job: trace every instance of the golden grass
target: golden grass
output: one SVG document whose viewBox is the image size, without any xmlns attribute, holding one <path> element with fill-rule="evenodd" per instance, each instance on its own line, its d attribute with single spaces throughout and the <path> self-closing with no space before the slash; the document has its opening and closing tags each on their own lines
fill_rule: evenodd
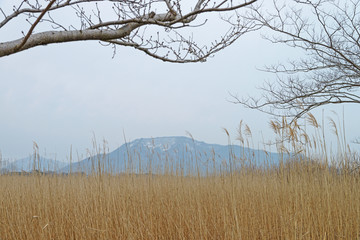
<svg viewBox="0 0 360 240">
<path fill-rule="evenodd" d="M 351 153 L 339 132 L 346 132 L 340 128 L 335 131 L 338 141 L 338 152 L 334 159 L 328 153 L 324 131 L 313 116 L 309 115 L 307 122 L 316 130 L 313 136 L 308 135 L 305 127 L 295 122 L 289 125 L 285 119 L 270 122 L 275 134 L 275 144 L 280 153 L 297 153 L 292 161 L 285 159 L 277 168 L 263 169 L 255 169 L 245 165 L 248 159 L 233 159 L 228 162 L 242 161 L 242 169 L 236 169 L 231 173 L 222 172 L 204 177 L 197 176 L 180 176 L 176 174 L 154 175 L 145 175 L 125 174 L 117 176 L 102 174 L 94 176 L 78 175 L 0 175 L 0 240 L 17 239 L 200 239 L 360 239 L 360 183 L 359 158 Z M 238 139 L 243 146 L 252 142 L 252 133 L 247 125 L 240 122 L 238 133 Z M 224 130 L 230 139 L 229 132 Z M 39 151 L 36 147 L 34 155 Z M 329 123 L 335 128 L 334 122 Z"/>
<path fill-rule="evenodd" d="M 196 177 L 131 175 L 90 177 L 82 176 L 0 176 L 1 201 L 0 206 L 0 239 L 360 239 L 360 183 L 358 175 L 339 174 L 312 166 L 303 166 L 302 171 L 297 167 L 286 167 L 281 171 L 251 172 L 229 176 Z"/>
</svg>

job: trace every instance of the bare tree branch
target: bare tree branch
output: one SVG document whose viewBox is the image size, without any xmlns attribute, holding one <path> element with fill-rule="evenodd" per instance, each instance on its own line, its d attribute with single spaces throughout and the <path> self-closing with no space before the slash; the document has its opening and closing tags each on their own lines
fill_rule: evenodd
<svg viewBox="0 0 360 240">
<path fill-rule="evenodd" d="M 205 61 L 208 57 L 230 45 L 243 34 L 256 30 L 256 26 L 250 21 L 241 18 L 238 11 L 253 4 L 259 0 L 227 0 L 217 1 L 199 0 L 192 3 L 194 7 L 182 0 L 111 0 L 107 1 L 95 0 L 22 0 L 10 13 L 1 7 L 0 8 L 3 17 L 0 17 L 0 31 L 11 22 L 23 21 L 24 17 L 31 25 L 25 36 L 15 40 L 0 42 L 0 57 L 7 56 L 22 51 L 39 46 L 57 43 L 92 40 L 97 40 L 107 45 L 132 47 L 145 53 L 150 56 L 164 61 L 181 63 Z M 207 44 L 201 45 L 192 36 L 193 32 L 185 29 L 190 28 L 199 28 L 208 24 L 207 18 L 197 21 L 198 16 L 209 16 L 213 13 L 229 13 L 232 17 L 225 20 L 220 16 L 220 20 L 228 24 L 228 30 L 224 35 L 219 32 L 219 39 L 211 41 Z M 35 27 L 39 30 L 35 33 Z"/>
<path fill-rule="evenodd" d="M 41 13 L 40 15 L 32 25 L 26 36 L 23 39 L 23 40 L 20 45 L 15 48 L 15 51 L 19 51 L 25 44 L 27 40 L 28 40 L 36 26 L 40 21 L 44 15 L 45 15 L 48 10 L 49 12 L 49 10 L 56 0 L 52 0 L 48 5 Z"/>
<path fill-rule="evenodd" d="M 263 71 L 274 73 L 276 77 L 275 81 L 266 83 L 261 87 L 262 93 L 261 97 L 250 96 L 246 98 L 233 95 L 233 102 L 277 116 L 289 116 L 296 119 L 315 108 L 329 104 L 360 103 L 360 46 L 359 42 L 360 38 L 359 28 L 360 24 L 360 5 L 358 1 L 344 0 L 297 0 L 277 1 L 273 0 L 272 9 L 259 6 L 251 6 L 251 11 L 244 17 L 249 21 L 253 21 L 257 27 L 269 30 L 273 35 L 264 37 L 274 43 L 280 43 L 295 48 L 302 49 L 307 57 L 282 64 L 264 67 Z"/>
</svg>

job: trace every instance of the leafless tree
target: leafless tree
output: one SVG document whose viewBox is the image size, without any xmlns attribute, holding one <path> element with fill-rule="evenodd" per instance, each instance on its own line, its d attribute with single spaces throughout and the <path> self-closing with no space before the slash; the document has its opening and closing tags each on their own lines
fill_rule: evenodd
<svg viewBox="0 0 360 240">
<path fill-rule="evenodd" d="M 31 48 L 48 44 L 68 42 L 90 40 L 97 40 L 116 49 L 116 46 L 125 46 L 134 48 L 160 60 L 180 63 L 205 61 L 208 57 L 230 45 L 244 33 L 254 30 L 254 26 L 251 22 L 245 21 L 240 17 L 239 10 L 256 2 L 258 0 L 198 0 L 194 1 L 174 0 L 69 0 L 18 0 L 11 10 L 0 7 L 0 32 L 6 28 L 11 28 L 15 24 L 24 28 L 19 30 L 22 34 L 21 38 L 0 43 L 0 57 L 10 55 Z M 192 27 L 201 27 L 208 24 L 207 18 L 213 14 L 228 25 L 228 31 L 223 34 L 219 33 L 219 39 L 210 40 L 207 44 L 201 44 L 193 38 Z M 28 27 L 24 26 L 23 22 L 28 23 Z M 199 20 L 200 15 L 204 16 Z"/>
<path fill-rule="evenodd" d="M 247 107 L 269 113 L 276 116 L 288 116 L 296 119 L 315 108 L 329 104 L 360 103 L 360 1 L 354 0 L 273 0 L 270 7 L 266 5 L 260 6 L 249 6 L 250 10 L 246 16 L 247 20 L 252 21 L 266 33 L 265 38 L 273 43 L 282 44 L 298 49 L 303 50 L 304 56 L 280 65 L 267 66 L 262 70 L 276 74 L 276 80 L 267 82 L 261 87 L 262 93 L 261 97 L 239 97 L 234 95 L 234 102 L 242 104 Z"/>
</svg>

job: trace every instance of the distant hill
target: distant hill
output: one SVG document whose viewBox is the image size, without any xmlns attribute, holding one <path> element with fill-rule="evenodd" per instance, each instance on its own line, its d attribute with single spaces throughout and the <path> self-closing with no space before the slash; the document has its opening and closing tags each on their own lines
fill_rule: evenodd
<svg viewBox="0 0 360 240">
<path fill-rule="evenodd" d="M 2 173 L 11 172 L 30 172 L 34 170 L 40 171 L 43 172 L 55 172 L 61 169 L 67 165 L 69 164 L 67 163 L 42 157 L 40 157 L 38 161 L 37 159 L 34 163 L 34 159 L 33 156 L 29 156 L 29 157 L 21 159 L 11 162 L 6 162 L 2 163 L 1 167 L 1 171 Z"/>
<path fill-rule="evenodd" d="M 90 173 L 99 169 L 105 172 L 114 173 L 132 172 L 137 173 L 160 173 L 181 171 L 185 174 L 192 173 L 196 173 L 197 168 L 201 173 L 219 171 L 230 171 L 230 169 L 240 168 L 241 165 L 263 167 L 271 165 L 278 165 L 280 156 L 276 153 L 265 153 L 264 151 L 245 148 L 235 145 L 230 146 L 214 144 L 209 144 L 186 137 L 158 137 L 156 138 L 141 138 L 125 144 L 110 153 L 93 156 L 67 166 L 59 170 L 61 173 L 78 172 L 83 172 Z"/>
</svg>

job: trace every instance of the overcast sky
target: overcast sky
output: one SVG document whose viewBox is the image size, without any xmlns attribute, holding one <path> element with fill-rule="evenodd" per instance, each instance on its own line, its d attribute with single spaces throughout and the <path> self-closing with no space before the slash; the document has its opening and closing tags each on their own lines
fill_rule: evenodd
<svg viewBox="0 0 360 240">
<path fill-rule="evenodd" d="M 105 138 L 111 151 L 124 143 L 124 133 L 128 141 L 143 137 L 176 136 L 184 136 L 188 130 L 196 139 L 210 143 L 227 144 L 227 138 L 222 128 L 227 128 L 235 141 L 237 128 L 240 120 L 244 120 L 252 129 L 254 136 L 254 145 L 262 145 L 261 132 L 266 140 L 273 136 L 269 126 L 270 116 L 229 103 L 229 92 L 245 95 L 257 95 L 261 93 L 255 88 L 265 80 L 270 80 L 274 76 L 258 71 L 257 67 L 296 57 L 289 49 L 276 46 L 262 39 L 256 34 L 251 34 L 239 40 L 204 63 L 188 64 L 174 64 L 161 62 L 131 48 L 118 48 L 117 54 L 112 59 L 112 49 L 95 42 L 87 42 L 60 44 L 34 48 L 11 56 L 0 58 L 0 148 L 3 158 L 21 158 L 33 153 L 33 140 L 40 146 L 40 154 L 66 161 L 69 155 L 70 147 L 81 156 L 86 156 L 87 149 L 91 149 L 94 133 L 99 144 Z M 360 135 L 358 124 L 360 115 L 360 107 L 355 105 L 348 105 L 344 107 L 348 140 L 353 140 Z M 18 29 L 0 30 L 0 41 L 10 38 Z M 342 116 L 342 107 L 332 108 L 326 107 L 325 115 L 333 116 L 330 110 L 336 110 Z M 215 27 L 212 32 L 218 32 Z"/>
</svg>

